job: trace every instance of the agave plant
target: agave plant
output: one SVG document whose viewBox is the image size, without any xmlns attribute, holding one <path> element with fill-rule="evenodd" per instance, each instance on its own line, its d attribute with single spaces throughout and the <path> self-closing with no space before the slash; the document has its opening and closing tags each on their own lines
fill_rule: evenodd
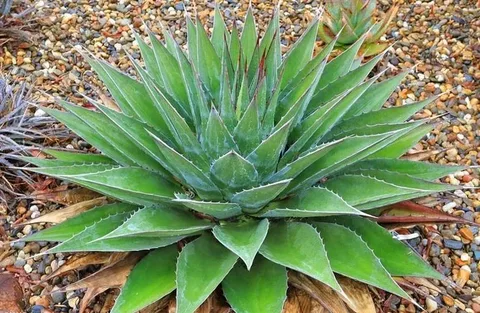
<svg viewBox="0 0 480 313">
<path fill-rule="evenodd" d="M 385 42 L 381 42 L 381 38 L 387 30 L 390 23 L 398 10 L 398 7 L 395 3 L 380 22 L 376 22 L 374 15 L 376 8 L 376 0 L 327 0 L 325 7 L 325 13 L 322 18 L 318 34 L 322 40 L 328 43 L 336 39 L 336 47 L 344 50 L 359 40 L 360 37 L 367 35 L 360 52 L 366 56 L 370 56 L 375 55 L 387 48 L 389 44 Z"/>
<path fill-rule="evenodd" d="M 333 60 L 327 61 L 336 41 L 332 41 L 317 56 L 313 54 L 319 22 L 316 18 L 297 42 L 282 56 L 280 43 L 279 16 L 277 11 L 263 37 L 259 40 L 252 11 L 248 12 L 241 35 L 235 27 L 230 33 L 217 9 L 210 39 L 200 21 L 188 20 L 188 52 L 184 51 L 166 30 L 164 44 L 150 32 L 151 47 L 136 35 L 146 68 L 131 58 L 140 80 L 128 76 L 101 60 L 85 56 L 108 88 L 121 110 L 114 110 L 89 98 L 96 111 L 65 102 L 60 103 L 66 111 L 44 109 L 103 153 L 85 154 L 47 150 L 53 159 L 23 158 L 38 167 L 30 167 L 32 171 L 76 183 L 108 196 L 112 203 L 94 208 L 24 239 L 61 242 L 45 253 L 89 251 L 148 251 L 147 255 L 134 267 L 113 308 L 114 313 L 135 312 L 176 290 L 177 313 L 193 313 L 220 284 L 225 297 L 235 312 L 281 312 L 287 292 L 287 270 L 308 276 L 344 295 L 335 275 L 342 275 L 408 299 L 408 294 L 397 285 L 391 276 L 419 276 L 440 279 L 444 277 L 372 220 L 371 210 L 408 199 L 458 188 L 434 181 L 458 168 L 398 159 L 432 128 L 425 120 L 406 121 L 433 99 L 397 107 L 381 107 L 407 73 L 376 83 L 381 74 L 367 78 L 381 55 L 362 65 L 355 61 L 364 37 Z"/>
</svg>

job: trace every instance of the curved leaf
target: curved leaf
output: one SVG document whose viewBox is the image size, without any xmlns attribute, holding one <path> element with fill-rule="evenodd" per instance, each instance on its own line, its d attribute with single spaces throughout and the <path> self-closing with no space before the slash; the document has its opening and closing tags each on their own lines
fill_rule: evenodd
<svg viewBox="0 0 480 313">
<path fill-rule="evenodd" d="M 197 218 L 191 214 L 174 208 L 155 207 L 141 209 L 136 212 L 124 223 L 104 237 L 103 239 L 110 238 L 136 236 L 175 236 L 191 234 L 214 227 L 211 222 Z"/>
<path fill-rule="evenodd" d="M 176 276 L 175 274 L 177 258 L 179 253 L 176 246 L 173 245 L 168 247 L 157 249 L 151 252 L 140 261 L 132 270 L 116 301 L 110 313 L 136 312 L 169 294 L 176 288 Z"/>
<path fill-rule="evenodd" d="M 269 261 L 262 257 L 258 257 L 250 271 L 246 269 L 238 262 L 222 283 L 223 290 L 228 302 L 236 312 L 249 313 L 281 313 L 286 296 L 287 286 L 287 273 L 285 267 L 279 265 Z"/>
<path fill-rule="evenodd" d="M 443 275 L 436 271 L 418 255 L 403 243 L 393 238 L 389 232 L 374 222 L 364 218 L 353 216 L 346 217 L 342 216 L 328 218 L 328 221 L 341 224 L 353 231 L 362 238 L 373 251 L 388 272 L 394 276 L 414 276 L 434 278 L 440 280 L 444 279 Z"/>
<path fill-rule="evenodd" d="M 283 217 L 316 217 L 334 215 L 340 215 L 344 214 L 351 215 L 366 215 L 364 213 L 351 206 L 340 197 L 331 191 L 327 189 L 319 187 L 311 187 L 295 196 L 284 201 L 273 202 L 265 208 L 265 209 L 261 214 L 262 217 L 272 217 L 276 218 Z"/>
<path fill-rule="evenodd" d="M 176 272 L 177 282 L 177 313 L 193 313 L 208 297 L 223 280 L 233 267 L 236 262 L 238 257 L 220 244 L 210 235 L 205 234 L 187 245 L 181 252 L 177 262 L 177 268 Z"/>
<path fill-rule="evenodd" d="M 399 287 L 367 244 L 354 232 L 343 226 L 331 223 L 312 223 L 319 232 L 324 241 L 325 245 L 333 271 L 348 277 L 377 287 L 395 294 L 406 299 L 410 299 L 407 293 Z"/>
<path fill-rule="evenodd" d="M 250 269 L 253 263 L 255 257 L 267 234 L 269 226 L 269 222 L 266 218 L 258 222 L 254 220 L 246 222 L 230 223 L 215 226 L 213 230 L 213 234 L 217 240 L 223 244 L 227 248 L 239 256 L 245 263 L 248 269 Z"/>
<path fill-rule="evenodd" d="M 295 222 L 288 223 L 271 224 L 267 237 L 259 251 L 263 256 L 271 261 L 293 269 L 303 273 L 324 283 L 337 291 L 341 292 L 341 288 L 336 280 L 331 268 L 323 242 L 317 231 L 310 224 Z"/>
</svg>

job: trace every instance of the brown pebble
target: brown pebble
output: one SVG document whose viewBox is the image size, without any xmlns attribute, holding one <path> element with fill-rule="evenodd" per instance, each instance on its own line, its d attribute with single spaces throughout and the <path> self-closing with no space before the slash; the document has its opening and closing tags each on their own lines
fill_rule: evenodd
<svg viewBox="0 0 480 313">
<path fill-rule="evenodd" d="M 462 177 L 462 181 L 466 183 L 470 182 L 473 178 L 471 178 L 473 177 L 469 175 L 465 175 Z"/>
<path fill-rule="evenodd" d="M 468 228 L 466 227 L 461 229 L 460 228 L 459 232 L 462 237 L 470 241 L 472 241 L 474 238 L 472 231 Z"/>
<path fill-rule="evenodd" d="M 444 302 L 447 306 L 453 306 L 454 304 L 454 300 L 451 296 L 447 295 L 443 295 L 442 298 Z"/>
</svg>

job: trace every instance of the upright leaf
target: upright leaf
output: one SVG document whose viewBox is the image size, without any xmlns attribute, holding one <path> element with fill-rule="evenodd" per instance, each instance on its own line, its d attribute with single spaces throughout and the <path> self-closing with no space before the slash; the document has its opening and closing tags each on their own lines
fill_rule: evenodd
<svg viewBox="0 0 480 313">
<path fill-rule="evenodd" d="M 226 188 L 232 191 L 237 191 L 252 185 L 254 185 L 258 178 L 258 174 L 255 168 L 252 164 L 235 152 L 231 151 L 218 159 L 214 162 L 210 170 L 212 178 L 220 188 Z"/>
</svg>

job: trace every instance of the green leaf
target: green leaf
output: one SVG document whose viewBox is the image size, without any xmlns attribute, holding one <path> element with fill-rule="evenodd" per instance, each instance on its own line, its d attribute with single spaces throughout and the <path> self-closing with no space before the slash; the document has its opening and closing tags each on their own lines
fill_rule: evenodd
<svg viewBox="0 0 480 313">
<path fill-rule="evenodd" d="M 366 113 L 353 117 L 341 122 L 331 130 L 328 138 L 332 138 L 342 133 L 364 126 L 368 125 L 391 124 L 404 122 L 408 119 L 415 113 L 421 109 L 436 97 L 419 102 L 380 110 Z"/>
<path fill-rule="evenodd" d="M 23 241 L 57 241 L 62 242 L 85 230 L 85 228 L 90 226 L 101 220 L 106 218 L 114 214 L 133 212 L 139 208 L 138 206 L 124 203 L 114 203 L 93 208 L 74 217 L 68 219 L 60 224 L 50 227 L 25 238 L 22 238 Z"/>
<path fill-rule="evenodd" d="M 261 140 L 260 135 L 260 122 L 259 117 L 258 106 L 256 101 L 252 101 L 248 106 L 245 112 L 239 122 L 235 128 L 234 133 L 234 139 L 243 155 L 247 155 L 255 149 L 259 145 Z"/>
<path fill-rule="evenodd" d="M 111 163 L 107 163 L 85 162 L 75 162 L 63 161 L 56 159 L 43 159 L 36 157 L 18 156 L 14 156 L 14 158 L 22 161 L 28 163 L 32 164 L 38 167 L 61 167 L 77 165 L 81 165 L 86 163 L 90 164 L 99 165 L 104 165 L 106 166 L 115 164 L 115 162 Z"/>
<path fill-rule="evenodd" d="M 196 34 L 197 44 L 197 56 L 195 60 L 195 68 L 201 79 L 208 91 L 212 99 L 219 103 L 220 98 L 220 91 L 221 69 L 222 63 L 207 35 L 203 26 L 199 20 L 197 20 Z"/>
<path fill-rule="evenodd" d="M 197 218 L 192 214 L 175 208 L 155 207 L 144 208 L 136 212 L 124 223 L 114 230 L 104 236 L 105 239 L 110 238 L 136 236 L 175 236 L 192 234 L 203 230 L 212 228 L 214 226 L 211 222 Z M 127 237 L 123 239 L 129 240 Z"/>
<path fill-rule="evenodd" d="M 399 287 L 367 244 L 354 232 L 343 226 L 330 223 L 313 223 L 319 232 L 324 241 L 325 245 L 332 268 L 335 272 L 353 279 L 382 289 L 397 295 L 406 299 L 410 299 L 407 293 Z"/>
<path fill-rule="evenodd" d="M 79 166 L 72 166 L 49 168 L 31 168 L 29 170 L 47 175 L 64 179 L 77 183 L 99 192 L 130 203 L 147 205 L 160 202 L 169 202 L 173 197 L 174 193 L 183 191 L 180 187 L 164 179 L 161 175 L 144 169 L 133 167 L 124 168 L 120 167 L 112 168 L 107 168 L 103 165 L 83 165 Z"/>
<path fill-rule="evenodd" d="M 179 198 L 172 201 L 180 203 L 185 206 L 191 209 L 214 217 L 218 219 L 226 219 L 237 216 L 241 215 L 242 213 L 241 207 L 237 204 L 233 203 L 213 202 L 208 202 L 192 199 L 185 199 Z"/>
<path fill-rule="evenodd" d="M 341 54 L 327 64 L 325 68 L 324 72 L 317 86 L 317 91 L 325 87 L 332 82 L 345 75 L 349 72 L 353 63 L 357 56 L 359 50 L 363 43 L 365 39 L 366 35 L 364 35 L 346 50 Z"/>
<path fill-rule="evenodd" d="M 373 154 L 369 156 L 370 159 L 385 158 L 397 158 L 401 156 L 409 150 L 413 146 L 423 137 L 433 129 L 433 125 L 422 125 L 412 130 L 402 137 Z"/>
<path fill-rule="evenodd" d="M 322 239 L 316 230 L 310 225 L 305 223 L 293 222 L 288 223 L 282 222 L 283 223 L 272 224 L 265 240 L 259 252 L 266 258 L 273 262 L 290 268 L 296 270 L 320 281 L 337 291 L 341 292 L 341 288 L 336 280 L 331 268 Z"/>
<path fill-rule="evenodd" d="M 229 40 L 230 35 L 227 29 L 218 5 L 215 5 L 215 12 L 213 28 L 211 40 L 212 44 L 213 45 L 218 56 L 223 55 L 224 42 Z"/>
<path fill-rule="evenodd" d="M 252 152 L 247 156 L 247 160 L 254 164 L 255 167 L 259 174 L 260 178 L 264 178 L 272 174 L 275 170 L 280 156 L 284 149 L 287 142 L 288 137 L 291 123 L 286 123 L 279 129 L 272 134 L 266 139 Z"/>
<path fill-rule="evenodd" d="M 338 95 L 346 91 L 355 87 L 363 81 L 372 70 L 377 63 L 383 58 L 384 54 L 380 54 L 372 59 L 368 62 L 345 75 L 328 84 L 328 85 L 317 91 L 313 96 L 311 101 L 320 104 L 326 103 L 330 101 Z"/>
<path fill-rule="evenodd" d="M 241 258 L 245 263 L 248 269 L 250 270 L 256 255 L 266 236 L 269 228 L 269 223 L 267 219 L 264 219 L 259 221 L 255 220 L 251 220 L 246 222 L 226 223 L 215 226 L 213 230 L 213 234 L 217 240 L 230 250 Z"/>
<path fill-rule="evenodd" d="M 233 26 L 232 24 L 232 31 L 230 36 L 229 47 L 230 57 L 232 61 L 232 64 L 234 68 L 241 63 L 241 59 L 242 57 L 240 49 L 240 40 L 238 32 L 238 30 L 236 27 L 235 22 Z M 233 83 L 233 81 L 234 77 L 230 77 Z M 233 84 L 232 87 L 234 86 Z"/>
<path fill-rule="evenodd" d="M 344 140 L 339 140 L 320 145 L 308 151 L 301 155 L 294 161 L 288 164 L 281 159 L 278 166 L 279 170 L 268 179 L 269 183 L 270 182 L 276 181 L 284 179 L 293 179 L 301 173 L 307 168 L 320 158 L 328 153 L 338 145 L 340 145 Z"/>
<path fill-rule="evenodd" d="M 399 85 L 402 80 L 406 77 L 410 70 L 408 70 L 386 80 L 379 83 L 374 84 L 352 105 L 352 109 L 343 117 L 347 119 L 360 114 L 378 110 L 382 107 L 393 92 Z"/>
<path fill-rule="evenodd" d="M 295 177 L 289 187 L 289 191 L 301 189 L 304 187 L 313 185 L 321 179 L 346 166 L 354 163 L 364 158 L 375 151 L 375 147 L 391 135 L 391 133 L 385 133 L 376 135 L 350 137 L 333 146 L 333 148 L 328 153 L 321 156 L 301 173 Z"/>
<path fill-rule="evenodd" d="M 252 9 L 253 8 L 249 7 L 246 18 L 245 17 L 245 22 L 241 37 L 241 49 L 243 52 L 244 57 L 247 63 L 247 67 L 250 63 L 257 43 L 257 38 L 256 27 L 253 15 Z"/>
<path fill-rule="evenodd" d="M 101 154 L 85 153 L 81 153 L 72 151 L 68 151 L 51 149 L 43 149 L 42 151 L 54 157 L 59 160 L 67 162 L 78 163 L 101 163 L 114 164 L 115 162 L 110 158 L 106 156 Z"/>
<path fill-rule="evenodd" d="M 372 84 L 378 77 L 374 77 L 369 80 L 353 89 L 344 97 L 334 105 L 326 112 L 322 118 L 322 123 L 317 129 L 314 134 L 304 147 L 309 147 L 315 143 L 317 143 L 341 120 L 342 120 L 346 112 L 351 108 L 354 103 Z M 310 112 L 311 106 L 306 110 Z M 315 102 L 311 102 L 311 104 Z"/>
<path fill-rule="evenodd" d="M 177 101 L 171 104 L 175 104 L 175 109 L 180 112 L 183 118 L 185 118 L 189 124 L 192 122 L 191 110 L 190 110 L 188 93 L 184 83 L 181 68 L 177 60 L 157 38 L 152 32 L 148 30 L 148 34 L 152 45 L 159 72 L 162 76 L 164 84 L 164 89 Z"/>
<path fill-rule="evenodd" d="M 198 134 L 199 133 L 203 125 L 201 121 L 205 120 L 208 115 L 208 107 L 206 101 L 203 96 L 198 76 L 194 72 L 192 66 L 179 45 L 172 36 L 170 32 L 166 32 L 165 37 L 167 41 L 167 49 L 170 41 L 174 51 L 170 52 L 177 58 L 181 71 L 183 81 L 188 93 L 188 97 L 189 101 L 191 114 Z"/>
<path fill-rule="evenodd" d="M 393 184 L 382 181 L 373 177 L 369 177 L 358 175 L 349 175 L 351 174 L 332 178 L 323 183 L 323 186 L 339 195 L 341 197 L 348 203 L 353 206 L 358 208 L 359 205 L 363 204 L 367 204 L 371 202 L 380 200 L 394 196 L 403 196 L 410 197 L 412 192 L 420 192 L 408 188 L 397 186 Z"/>
<path fill-rule="evenodd" d="M 284 57 L 284 61 L 282 66 L 283 74 L 280 87 L 282 90 L 295 76 L 299 71 L 305 67 L 312 57 L 316 39 L 318 26 L 318 19 L 315 19 L 308 27 L 299 39 L 295 43 Z"/>
<path fill-rule="evenodd" d="M 152 168 L 157 172 L 161 173 L 164 177 L 169 178 L 171 177 L 170 173 L 161 165 L 160 151 L 155 141 L 149 133 L 153 133 L 160 138 L 164 138 L 167 142 L 171 143 L 171 140 L 164 134 L 158 132 L 144 123 L 101 105 L 93 100 L 89 101 L 94 105 L 118 127 L 122 131 L 132 140 L 134 145 L 138 146 L 145 153 L 156 162 L 152 164 Z M 125 140 L 125 137 L 120 138 L 116 132 L 112 132 L 121 140 Z"/>
<path fill-rule="evenodd" d="M 287 272 L 285 267 L 278 265 L 263 258 L 259 257 L 253 266 L 250 270 L 245 269 L 242 265 L 238 263 L 227 276 L 221 285 L 228 302 L 232 307 L 235 312 L 250 313 L 262 313 L 266 312 L 273 313 L 281 313 L 286 299 L 287 285 Z"/>
<path fill-rule="evenodd" d="M 132 62 L 145 83 L 148 91 L 160 113 L 161 116 L 165 119 L 168 128 L 172 135 L 172 139 L 180 149 L 198 165 L 204 170 L 208 169 L 209 165 L 208 159 L 204 153 L 202 148 L 196 137 L 184 119 L 177 111 L 170 101 L 167 98 L 157 87 L 155 83 L 149 75 L 138 65 L 136 61 L 132 60 Z"/>
<path fill-rule="evenodd" d="M 255 184 L 258 178 L 258 174 L 254 166 L 234 151 L 230 151 L 230 152 L 216 160 L 213 164 L 210 171 L 213 179 L 220 188 L 227 188 L 232 191 L 237 191 Z"/>
<path fill-rule="evenodd" d="M 224 123 L 229 132 L 233 132 L 234 128 L 237 123 L 234 106 L 234 98 L 232 94 L 233 90 L 232 89 L 233 79 L 229 79 L 235 77 L 234 69 L 230 67 L 231 63 L 230 59 L 226 46 L 225 48 L 222 63 L 222 79 L 220 88 L 220 95 L 221 97 L 220 102 L 218 105 L 222 122 L 222 124 Z M 212 110 L 215 108 L 212 106 Z"/>
<path fill-rule="evenodd" d="M 186 17 L 187 31 L 187 44 L 189 57 L 193 64 L 197 65 L 198 63 L 198 55 L 197 50 L 198 52 L 197 41 L 197 29 L 196 31 L 197 26 L 192 22 L 191 18 L 187 15 Z"/>
<path fill-rule="evenodd" d="M 391 234 L 385 229 L 374 222 L 364 218 L 355 216 L 339 216 L 329 218 L 328 221 L 341 224 L 353 231 L 362 238 L 373 251 L 388 272 L 394 276 L 410 276 L 427 277 L 440 280 L 444 279 L 443 275 L 436 271 L 426 262 L 410 248 L 401 242 L 393 238 Z"/>
<path fill-rule="evenodd" d="M 431 182 L 426 180 L 420 179 L 415 178 L 408 175 L 394 172 L 387 171 L 382 169 L 373 169 L 369 170 L 359 170 L 354 173 L 357 175 L 361 175 L 365 176 L 374 177 L 380 180 L 402 187 L 420 191 L 428 191 L 432 193 L 437 192 L 442 192 L 450 190 L 462 188 L 462 187 L 453 185 Z"/>
<path fill-rule="evenodd" d="M 104 62 L 87 58 L 87 59 L 94 70 L 98 73 L 102 80 L 106 85 L 116 102 L 122 110 L 123 113 L 135 118 L 139 117 L 142 120 L 162 133 L 169 133 L 164 117 L 158 114 L 159 112 L 150 97 L 145 85 L 119 71 L 110 65 Z"/>
<path fill-rule="evenodd" d="M 135 31 L 133 31 L 134 36 L 139 46 L 142 58 L 145 64 L 145 66 L 148 72 L 157 83 L 160 87 L 164 88 L 164 84 L 163 77 L 160 70 L 161 70 L 158 65 L 153 49 L 147 45 L 140 35 Z"/>
<path fill-rule="evenodd" d="M 212 107 L 209 119 L 208 118 L 207 126 L 205 131 L 202 135 L 202 144 L 204 148 L 207 152 L 212 160 L 216 160 L 216 159 L 232 150 L 239 150 L 232 136 L 222 120 L 219 115 L 216 109 Z"/>
<path fill-rule="evenodd" d="M 97 137 L 102 137 L 113 145 L 121 153 L 129 158 L 136 164 L 147 169 L 160 171 L 164 170 L 155 159 L 149 154 L 139 147 L 139 145 L 128 136 L 128 133 L 111 121 L 107 116 L 102 113 L 95 112 L 60 100 L 60 104 L 66 109 L 73 113 L 91 127 Z"/>
<path fill-rule="evenodd" d="M 236 262 L 238 257 L 220 244 L 210 235 L 204 234 L 199 238 L 188 244 L 181 252 L 177 262 L 177 293 L 176 297 L 177 301 L 177 313 L 193 313 L 208 297 L 223 280 L 233 267 Z"/>
<path fill-rule="evenodd" d="M 358 170 L 373 170 L 378 169 L 409 175 L 418 179 L 433 180 L 443 177 L 455 172 L 464 170 L 467 167 L 461 166 L 440 165 L 426 162 L 420 162 L 398 159 L 372 159 L 355 163 L 354 165 L 347 168 L 343 173 L 351 173 Z"/>
<path fill-rule="evenodd" d="M 168 247 L 157 249 L 151 252 L 140 261 L 132 270 L 116 301 L 111 313 L 136 312 L 162 298 L 172 292 L 176 287 L 176 277 L 175 273 L 176 267 L 176 261 L 179 253 L 176 246 L 173 245 Z"/>
<path fill-rule="evenodd" d="M 44 111 L 53 117 L 67 126 L 71 130 L 89 143 L 94 146 L 98 149 L 104 154 L 114 160 L 118 163 L 124 165 L 134 165 L 133 161 L 122 153 L 112 144 L 101 136 L 98 136 L 94 129 L 77 117 L 71 113 L 55 110 L 47 108 L 43 108 Z"/>
<path fill-rule="evenodd" d="M 243 210 L 249 213 L 255 213 L 259 211 L 261 207 L 265 205 L 274 199 L 287 187 L 291 180 L 287 179 L 287 180 L 278 181 L 274 183 L 253 188 L 239 192 L 233 195 L 231 199 L 232 202 L 237 203 L 241 206 Z"/>
<path fill-rule="evenodd" d="M 283 201 L 273 202 L 267 206 L 261 214 L 261 217 L 279 218 L 282 217 L 296 217 L 300 218 L 307 217 L 315 217 L 346 214 L 349 215 L 363 215 L 365 214 L 351 206 L 336 194 L 331 191 L 321 187 L 311 187 L 296 195 Z"/>
<path fill-rule="evenodd" d="M 199 195 L 206 199 L 220 199 L 221 195 L 220 191 L 205 173 L 191 161 L 179 153 L 153 134 L 151 134 L 156 141 L 159 148 L 160 149 L 164 167 L 173 174 L 179 178 L 188 185 L 195 189 Z"/>
<path fill-rule="evenodd" d="M 303 116 L 305 111 L 311 100 L 316 86 L 320 77 L 321 77 L 326 62 L 323 62 L 311 70 L 311 71 L 302 81 L 284 94 L 280 96 L 279 103 L 277 109 L 276 118 L 279 122 L 274 129 L 278 129 L 284 125 L 288 121 L 292 119 L 294 120 L 293 125 L 295 126 Z"/>
<path fill-rule="evenodd" d="M 120 225 L 130 213 L 129 212 L 110 216 L 88 227 L 84 230 L 68 240 L 45 252 L 47 254 L 66 252 L 98 251 L 107 252 L 113 252 L 136 251 L 153 249 L 169 245 L 182 239 L 184 237 L 143 237 L 137 236 L 131 237 L 127 240 L 115 238 L 98 240 Z"/>
</svg>

